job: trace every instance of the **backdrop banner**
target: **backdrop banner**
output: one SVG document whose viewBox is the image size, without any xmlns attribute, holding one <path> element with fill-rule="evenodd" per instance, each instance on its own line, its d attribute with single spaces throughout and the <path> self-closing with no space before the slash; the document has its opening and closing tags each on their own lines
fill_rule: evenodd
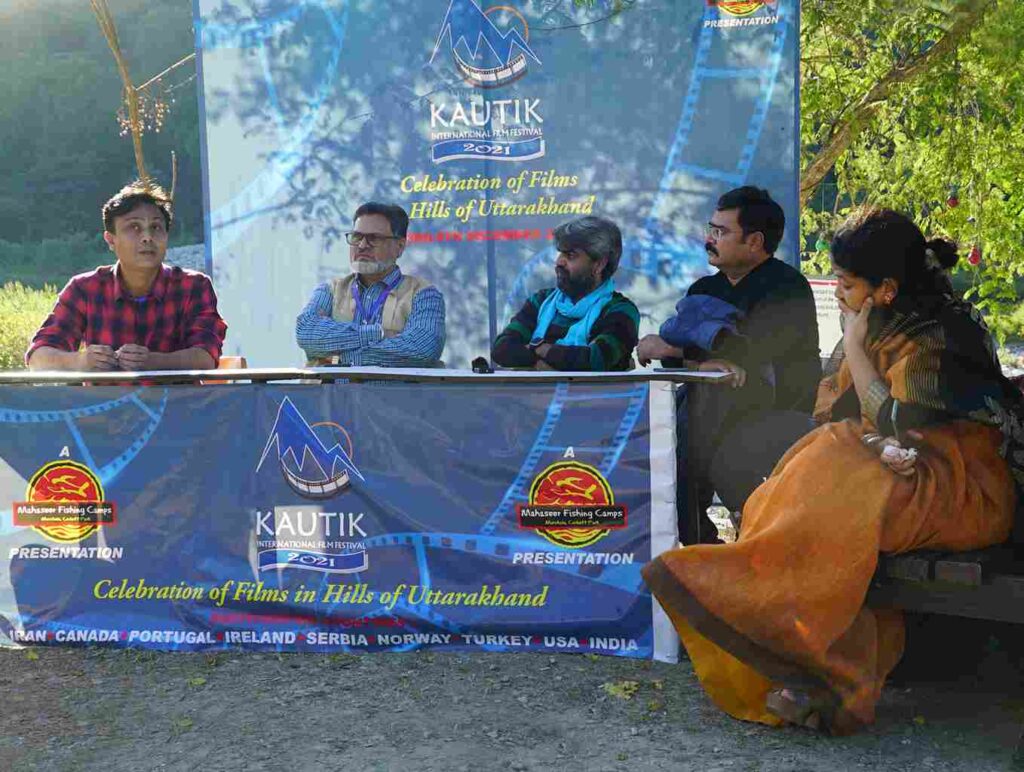
<svg viewBox="0 0 1024 772">
<path fill-rule="evenodd" d="M 671 386 L 634 382 L 602 385 L 576 383 L 472 386 L 443 384 L 238 385 L 231 387 L 0 387 L 0 643 L 85 644 L 192 650 L 235 648 L 284 651 L 357 652 L 412 649 L 579 652 L 672 659 L 676 651 L 671 631 L 641 581 L 640 567 L 675 540 Z"/>
<path fill-rule="evenodd" d="M 796 102 L 799 0 L 195 0 L 205 175 L 208 261 L 230 329 L 225 353 L 245 355 L 252 366 L 280 366 L 305 360 L 294 340 L 295 319 L 318 284 L 348 272 L 348 248 L 342 238 L 359 203 L 370 200 L 400 203 L 412 217 L 403 270 L 434 283 L 446 297 L 448 329 L 445 361 L 460 368 L 489 351 L 491 341 L 534 290 L 554 284 L 552 228 L 587 213 L 608 216 L 621 226 L 626 244 L 616 284 L 643 312 L 641 333 L 654 332 L 692 281 L 708 272 L 702 231 L 723 191 L 748 183 L 766 188 L 783 205 L 789 226 L 778 256 L 796 265 L 798 257 L 798 111 Z"/>
</svg>

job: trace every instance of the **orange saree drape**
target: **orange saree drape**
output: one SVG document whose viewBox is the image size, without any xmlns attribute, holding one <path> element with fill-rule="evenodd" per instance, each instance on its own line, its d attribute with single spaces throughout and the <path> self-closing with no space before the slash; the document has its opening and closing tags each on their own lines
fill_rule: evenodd
<svg viewBox="0 0 1024 772">
<path fill-rule="evenodd" d="M 764 708 L 769 690 L 786 687 L 828 694 L 837 706 L 830 729 L 844 734 L 871 722 L 883 682 L 902 654 L 904 637 L 901 613 L 864 608 L 864 600 L 881 551 L 894 553 L 923 548 L 961 550 L 1004 542 L 1011 529 L 1016 494 L 1010 470 L 999 452 L 1002 436 L 998 428 L 969 420 L 955 420 L 923 429 L 915 475 L 902 478 L 886 468 L 860 438 L 875 427 L 864 417 L 823 424 L 795 444 L 745 504 L 739 540 L 733 544 L 687 546 L 661 555 L 644 568 L 644 579 L 675 623 L 703 687 L 720 708 L 738 718 L 770 724 L 782 723 Z M 870 353 L 895 400 L 907 399 L 906 362 L 912 360 L 919 344 L 902 334 L 877 344 Z M 853 384 L 845 362 L 836 375 L 821 384 L 816 414 L 827 420 L 832 406 Z"/>
</svg>

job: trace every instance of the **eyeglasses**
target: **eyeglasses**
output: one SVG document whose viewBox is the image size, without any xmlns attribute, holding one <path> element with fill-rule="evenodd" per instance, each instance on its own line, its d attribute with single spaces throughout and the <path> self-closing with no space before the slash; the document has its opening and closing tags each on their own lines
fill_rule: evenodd
<svg viewBox="0 0 1024 772">
<path fill-rule="evenodd" d="M 390 240 L 401 240 L 402 237 L 379 234 L 368 234 L 355 231 L 344 233 L 345 240 L 350 246 L 355 246 L 364 241 L 370 248 L 374 248 Z"/>
<path fill-rule="evenodd" d="M 718 225 L 708 223 L 704 228 L 705 235 L 715 240 L 719 240 L 729 233 L 734 232 L 735 229 L 728 228 Z"/>
</svg>

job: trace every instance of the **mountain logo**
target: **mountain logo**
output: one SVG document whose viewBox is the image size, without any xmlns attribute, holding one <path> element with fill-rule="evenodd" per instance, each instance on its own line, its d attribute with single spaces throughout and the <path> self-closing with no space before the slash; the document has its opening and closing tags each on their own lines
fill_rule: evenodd
<svg viewBox="0 0 1024 772">
<path fill-rule="evenodd" d="M 489 89 L 504 86 L 524 76 L 528 68 L 528 58 L 541 65 L 541 61 L 529 44 L 529 26 L 522 14 L 513 7 L 506 5 L 491 6 L 485 11 L 473 0 L 451 0 L 429 61 L 433 62 L 446 39 L 456 68 L 464 80 L 475 87 Z M 496 21 L 506 28 L 500 29 Z"/>
<path fill-rule="evenodd" d="M 361 481 L 365 479 L 353 462 L 354 448 L 350 435 L 341 425 L 332 421 L 309 423 L 289 398 L 285 397 L 281 403 L 271 432 L 256 469 L 257 474 L 273 448 L 285 481 L 294 491 L 305 498 L 319 500 L 335 497 L 350 486 L 353 476 Z"/>
<path fill-rule="evenodd" d="M 764 6 L 769 5 L 774 5 L 778 0 L 706 0 L 708 6 L 715 6 L 726 13 L 731 16 L 740 17 L 748 16 L 754 13 Z"/>
<path fill-rule="evenodd" d="M 57 460 L 44 465 L 29 480 L 25 502 L 15 502 L 13 509 L 13 525 L 30 527 L 48 539 L 61 543 L 78 543 L 96 532 L 101 525 L 114 525 L 116 521 L 116 509 L 113 503 L 104 501 L 104 493 L 100 479 L 88 466 L 69 460 Z"/>
</svg>

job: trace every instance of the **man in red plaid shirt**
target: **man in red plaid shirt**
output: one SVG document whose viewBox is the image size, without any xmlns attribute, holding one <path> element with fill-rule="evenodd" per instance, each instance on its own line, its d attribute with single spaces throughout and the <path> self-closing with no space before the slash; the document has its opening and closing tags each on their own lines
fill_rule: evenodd
<svg viewBox="0 0 1024 772">
<path fill-rule="evenodd" d="M 184 370 L 214 369 L 218 364 L 227 326 L 217 311 L 216 296 L 209 278 L 201 273 L 163 265 L 172 216 L 170 202 L 162 189 L 134 184 L 122 189 L 103 206 L 104 238 L 118 262 L 72 278 L 62 291 L 53 310 L 36 333 L 25 356 L 28 367 L 33 370 L 111 371 Z"/>
</svg>

